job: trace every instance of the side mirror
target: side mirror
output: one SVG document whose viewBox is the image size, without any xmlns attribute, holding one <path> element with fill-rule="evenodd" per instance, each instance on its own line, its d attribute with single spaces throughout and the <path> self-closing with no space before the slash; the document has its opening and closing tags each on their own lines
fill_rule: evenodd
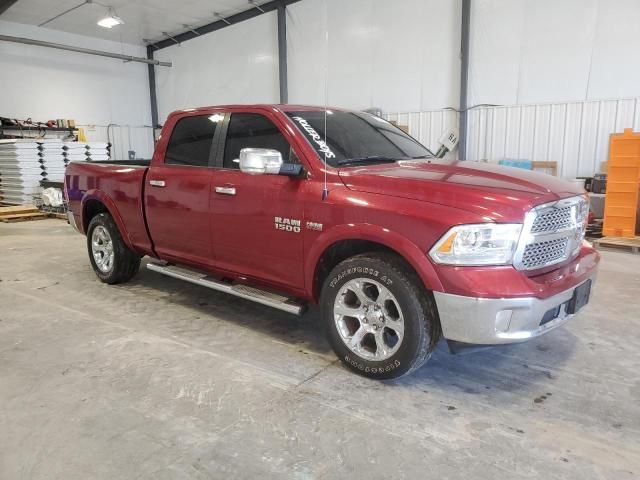
<svg viewBox="0 0 640 480">
<path fill-rule="evenodd" d="M 240 150 L 239 161 L 239 167 L 242 172 L 254 175 L 263 174 L 279 174 L 283 162 L 281 153 L 277 150 L 260 148 L 244 148 Z"/>
</svg>

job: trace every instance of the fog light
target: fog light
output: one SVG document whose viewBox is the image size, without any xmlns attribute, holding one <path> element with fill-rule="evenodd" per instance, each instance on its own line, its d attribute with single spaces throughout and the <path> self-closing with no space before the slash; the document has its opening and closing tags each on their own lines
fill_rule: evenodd
<svg viewBox="0 0 640 480">
<path fill-rule="evenodd" d="M 511 310 L 502 310 L 496 314 L 495 323 L 495 328 L 497 332 L 503 333 L 508 331 L 510 326 L 511 319 L 513 311 Z"/>
</svg>

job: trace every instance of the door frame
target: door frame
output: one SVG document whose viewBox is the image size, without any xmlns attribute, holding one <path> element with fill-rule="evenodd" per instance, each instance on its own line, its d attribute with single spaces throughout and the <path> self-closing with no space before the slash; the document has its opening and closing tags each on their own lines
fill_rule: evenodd
<svg viewBox="0 0 640 480">
<path fill-rule="evenodd" d="M 218 142 L 216 155 L 212 171 L 215 185 L 216 172 L 250 177 L 251 175 L 243 172 L 239 168 L 227 168 L 223 167 L 227 135 L 231 118 L 234 113 L 245 114 L 254 114 L 263 116 L 275 126 L 293 151 L 306 172 L 309 172 L 308 161 L 305 156 L 304 150 L 298 143 L 298 139 L 286 129 L 286 123 L 280 118 L 278 114 L 265 108 L 257 107 L 235 107 L 231 106 L 226 109 L 222 127 L 219 129 L 221 137 L 217 138 Z M 228 273 L 231 278 L 240 278 L 244 283 L 260 285 L 279 291 L 286 291 L 299 296 L 304 295 L 305 291 L 303 282 L 299 285 L 261 278 L 250 270 L 226 267 L 219 264 L 218 258 L 215 258 L 215 271 Z M 309 178 L 305 175 L 298 178 L 281 177 L 291 182 L 308 182 Z M 302 253 L 304 257 L 304 231 L 302 229 L 300 238 Z M 302 202 L 302 214 L 300 218 L 303 222 L 305 206 Z M 212 231 L 212 247 L 215 251 L 215 243 Z M 215 195 L 212 191 L 211 201 L 215 203 Z M 301 265 L 304 273 L 304 261 Z M 257 175 L 269 177 L 274 175 Z"/>
<path fill-rule="evenodd" d="M 274 124 L 280 133 L 285 139 L 293 150 L 296 156 L 306 172 L 310 172 L 309 162 L 306 157 L 306 153 L 303 147 L 298 144 L 299 139 L 294 136 L 285 128 L 285 124 L 278 115 L 264 108 L 256 107 L 232 107 L 220 110 L 225 111 L 225 117 L 220 129 L 216 130 L 216 135 L 213 140 L 218 142 L 216 154 L 213 160 L 213 167 L 217 169 L 226 170 L 240 170 L 238 169 L 231 169 L 223 167 L 224 155 L 226 144 L 226 136 L 231 118 L 234 113 L 251 114 L 262 115 Z M 220 138 L 217 134 L 220 130 Z M 301 178 L 303 181 L 307 178 Z M 280 114 L 286 115 L 284 112 Z"/>
<path fill-rule="evenodd" d="M 154 175 L 158 174 L 162 175 L 162 170 L 170 168 L 176 168 L 180 170 L 197 169 L 206 173 L 212 179 L 216 166 L 215 166 L 220 141 L 224 124 L 228 119 L 228 113 L 223 109 L 216 110 L 205 112 L 201 111 L 183 112 L 170 119 L 171 123 L 167 122 L 171 133 L 164 142 L 160 155 L 151 162 L 147 174 L 144 179 L 143 202 L 146 204 L 147 191 L 150 187 L 149 182 L 154 179 Z M 209 117 L 216 114 L 225 116 L 216 128 L 212 140 L 206 165 L 195 165 L 173 164 L 166 162 L 166 156 L 171 140 L 172 135 L 176 126 L 181 120 L 191 117 Z M 172 257 L 171 261 L 184 263 L 201 268 L 210 268 L 215 260 L 215 256 L 210 239 L 210 251 L 207 264 L 195 263 L 192 259 Z M 153 252 L 157 258 L 166 257 L 166 254 L 159 253 L 154 240 L 152 244 Z M 210 209 L 211 195 L 211 191 L 209 191 L 208 198 L 209 202 L 207 208 Z M 149 230 L 152 228 L 147 226 Z M 224 132 L 226 135 L 226 128 Z M 210 181 L 210 188 L 212 184 Z"/>
</svg>

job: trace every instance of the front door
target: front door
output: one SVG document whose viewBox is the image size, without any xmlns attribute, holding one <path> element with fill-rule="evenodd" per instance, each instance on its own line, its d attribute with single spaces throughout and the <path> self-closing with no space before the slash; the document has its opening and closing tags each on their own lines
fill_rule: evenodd
<svg viewBox="0 0 640 480">
<path fill-rule="evenodd" d="M 213 191 L 211 199 L 211 237 L 218 267 L 243 275 L 258 277 L 278 285 L 301 288 L 304 282 L 303 267 L 303 236 L 302 232 L 304 209 L 299 193 L 304 187 L 305 180 L 277 175 L 250 175 L 240 171 L 238 159 L 241 148 L 268 148 L 281 151 L 284 162 L 297 162 L 298 157 L 279 129 L 267 116 L 260 113 L 232 113 L 225 126 L 225 142 L 219 146 L 213 177 Z"/>
<path fill-rule="evenodd" d="M 164 260 L 191 264 L 195 266 L 210 266 L 213 262 L 213 250 L 211 246 L 209 206 L 212 189 L 212 164 L 215 145 L 214 139 L 218 123 L 222 123 L 224 116 L 219 114 L 185 116 L 177 120 L 167 145 L 166 153 L 163 162 L 155 162 L 148 172 L 144 188 L 147 222 L 156 253 Z"/>
</svg>

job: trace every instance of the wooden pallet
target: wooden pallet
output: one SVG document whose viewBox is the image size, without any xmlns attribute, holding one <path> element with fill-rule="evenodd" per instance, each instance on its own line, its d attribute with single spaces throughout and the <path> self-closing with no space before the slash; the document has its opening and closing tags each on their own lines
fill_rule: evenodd
<svg viewBox="0 0 640 480">
<path fill-rule="evenodd" d="M 26 213 L 10 215 L 1 216 L 0 221 L 4 223 L 14 223 L 18 222 L 35 220 L 39 220 L 47 218 L 47 216 L 40 212 L 36 213 Z"/>
<path fill-rule="evenodd" d="M 20 205 L 16 206 L 12 206 L 0 207 L 0 217 L 3 217 L 7 215 L 11 215 L 27 213 L 36 213 L 40 212 L 38 208 L 33 205 Z"/>
<path fill-rule="evenodd" d="M 640 253 L 640 237 L 614 237 L 608 236 L 593 240 L 594 245 L 598 247 L 606 247 L 613 248 L 624 249 L 633 253 Z"/>
<path fill-rule="evenodd" d="M 12 223 L 31 220 L 36 220 L 46 218 L 46 216 L 36 207 L 32 205 L 18 205 L 20 206 L 0 207 L 0 220 L 4 223 Z"/>
</svg>

